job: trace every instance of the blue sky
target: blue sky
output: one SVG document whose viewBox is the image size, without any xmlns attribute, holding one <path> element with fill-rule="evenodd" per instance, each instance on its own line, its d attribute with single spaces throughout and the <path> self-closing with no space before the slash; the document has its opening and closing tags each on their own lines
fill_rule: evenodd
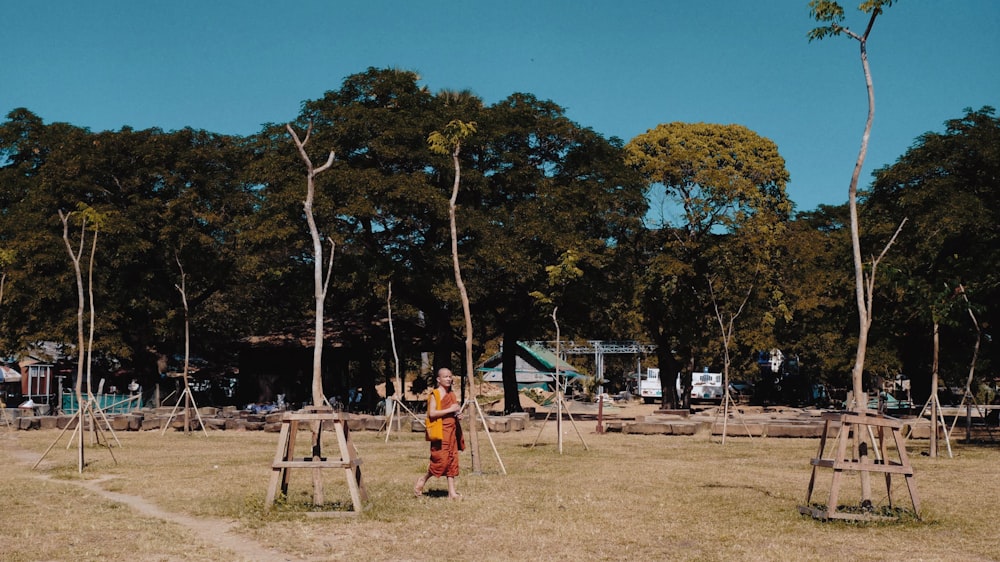
<svg viewBox="0 0 1000 562">
<path fill-rule="evenodd" d="M 562 105 L 573 120 L 606 135 L 627 140 L 663 122 L 739 123 L 776 142 L 792 177 L 787 191 L 799 210 L 846 202 L 848 184 L 861 139 L 867 104 L 857 42 L 840 36 L 809 44 L 805 34 L 816 24 L 809 17 L 807 0 L 668 0 L 652 1 L 534 0 L 476 1 L 194 0 L 148 1 L 126 0 L 51 0 L 35 2 L 0 0 L 5 29 L 0 34 L 0 111 L 4 117 L 13 108 L 26 107 L 48 122 L 64 121 L 96 131 L 125 127 L 173 130 L 189 126 L 216 132 L 246 135 L 259 131 L 263 123 L 292 120 L 302 102 L 339 87 L 344 77 L 372 66 L 416 70 L 432 91 L 469 89 L 491 104 L 515 92 L 527 92 Z M 1000 2 L 993 0 L 901 0 L 878 19 L 868 46 L 876 93 L 876 118 L 862 183 L 867 184 L 872 170 L 895 161 L 925 131 L 943 131 L 943 121 L 961 116 L 965 107 L 1000 106 Z M 861 0 L 847 0 L 848 26 L 861 32 L 867 21 L 854 8 Z"/>
</svg>

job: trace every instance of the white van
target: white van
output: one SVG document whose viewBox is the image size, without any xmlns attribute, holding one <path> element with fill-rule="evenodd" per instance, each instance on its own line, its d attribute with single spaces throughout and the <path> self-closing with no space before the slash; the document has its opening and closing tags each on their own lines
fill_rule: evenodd
<svg viewBox="0 0 1000 562">
<path fill-rule="evenodd" d="M 708 402 L 721 403 L 724 397 L 723 378 L 722 373 L 712 373 L 707 372 L 696 372 L 692 373 L 692 384 L 690 396 L 691 403 Z"/>
</svg>

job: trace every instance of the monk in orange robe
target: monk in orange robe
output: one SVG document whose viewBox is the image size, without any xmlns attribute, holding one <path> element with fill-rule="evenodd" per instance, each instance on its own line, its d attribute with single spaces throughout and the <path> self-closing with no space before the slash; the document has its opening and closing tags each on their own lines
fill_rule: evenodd
<svg viewBox="0 0 1000 562">
<path fill-rule="evenodd" d="M 448 368 L 441 368 L 437 374 L 437 387 L 428 398 L 427 412 L 430 420 L 442 419 L 443 429 L 443 440 L 430 442 L 430 463 L 426 474 L 419 478 L 414 487 L 414 495 L 420 497 L 423 493 L 423 488 L 429 478 L 445 476 L 447 480 L 449 498 L 457 499 L 462 496 L 455 491 L 455 479 L 459 474 L 459 452 L 465 448 L 461 436 L 460 420 L 462 419 L 461 407 L 455 394 L 452 390 L 453 374 Z"/>
</svg>

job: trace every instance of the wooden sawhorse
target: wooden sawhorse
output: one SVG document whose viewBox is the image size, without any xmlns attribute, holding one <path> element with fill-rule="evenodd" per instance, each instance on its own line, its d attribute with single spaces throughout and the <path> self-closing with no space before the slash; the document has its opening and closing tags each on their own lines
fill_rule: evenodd
<svg viewBox="0 0 1000 562">
<path fill-rule="evenodd" d="M 902 475 L 905 479 L 915 516 L 919 519 L 919 502 L 914 479 L 914 473 L 907 454 L 904 439 L 901 434 L 902 424 L 900 420 L 884 417 L 873 412 L 869 414 L 858 412 L 833 412 L 822 415 L 825 421 L 817 458 L 811 460 L 812 470 L 805 505 L 799 507 L 800 513 L 810 515 L 818 519 L 868 520 L 885 518 L 871 513 L 855 513 L 839 511 L 838 503 L 842 476 L 845 471 L 860 472 L 862 491 L 862 503 L 870 500 L 870 473 L 883 473 L 885 478 L 889 508 L 893 507 L 891 484 L 893 474 Z M 817 471 L 820 467 L 833 469 L 829 501 L 825 508 L 814 506 L 810 503 L 816 480 Z M 836 438 L 836 448 L 834 458 L 823 458 L 824 451 L 831 424 L 835 421 L 840 421 L 840 429 Z M 899 460 L 889 460 L 886 439 L 886 429 L 892 437 Z M 866 437 L 870 437 L 876 449 L 876 459 L 869 458 Z M 853 445 L 850 459 L 846 448 L 852 441 Z"/>
<path fill-rule="evenodd" d="M 341 414 L 334 412 L 331 408 L 317 407 L 309 407 L 301 411 L 284 413 L 276 452 L 272 465 L 272 473 L 265 503 L 265 509 L 270 509 L 273 505 L 279 489 L 282 495 L 287 495 L 290 468 L 313 468 L 314 495 L 314 505 L 320 506 L 324 503 L 321 469 L 336 468 L 344 470 L 353 506 L 353 515 L 363 511 L 363 502 L 367 500 L 367 494 L 361 475 L 361 460 L 357 455 L 351 442 L 347 425 Z M 295 445 L 300 422 L 307 422 L 311 424 L 312 447 L 311 456 L 295 457 Z M 324 457 L 322 453 L 322 431 L 327 423 L 332 424 L 337 438 L 340 457 L 335 459 Z"/>
</svg>

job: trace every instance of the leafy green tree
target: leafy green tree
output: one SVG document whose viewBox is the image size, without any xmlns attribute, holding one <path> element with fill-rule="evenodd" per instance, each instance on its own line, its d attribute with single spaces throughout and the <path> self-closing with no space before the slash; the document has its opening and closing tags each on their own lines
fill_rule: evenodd
<svg viewBox="0 0 1000 562">
<path fill-rule="evenodd" d="M 237 263 L 235 220 L 250 209 L 248 193 L 239 182 L 243 150 L 232 138 L 187 129 L 169 134 L 155 129 L 95 133 L 60 123 L 46 125 L 28 110 L 15 110 L 0 127 L 0 205 L 7 219 L 0 227 L 0 237 L 20 258 L 16 269 L 18 313 L 6 319 L 7 345 L 15 349 L 37 340 L 72 341 L 74 332 L 67 313 L 73 306 L 56 212 L 74 210 L 81 202 L 105 217 L 93 286 L 103 306 L 96 320 L 94 349 L 99 358 L 115 360 L 104 367 L 134 368 L 148 380 L 158 373 L 157 361 L 162 354 L 179 347 L 181 328 L 174 285 L 174 256 L 179 252 L 196 282 L 190 292 L 192 308 L 211 318 L 211 328 L 196 335 L 197 341 L 229 342 L 239 335 L 229 330 L 238 326 L 239 310 L 225 308 L 218 297 L 228 286 L 233 263 Z M 204 305 L 214 298 L 217 303 L 208 314 Z"/>
<path fill-rule="evenodd" d="M 432 154 L 426 139 L 437 128 L 464 113 L 474 117 L 479 101 L 471 96 L 436 96 L 417 84 L 418 75 L 407 71 L 373 68 L 346 78 L 338 89 L 327 92 L 322 98 L 305 102 L 296 126 L 303 128 L 312 122 L 311 144 L 335 151 L 339 164 L 317 179 L 313 210 L 318 227 L 336 243 L 338 270 L 345 273 L 330 280 L 330 308 L 338 310 L 336 321 L 365 326 L 377 325 L 385 315 L 384 289 L 392 280 L 397 328 L 412 326 L 431 337 L 418 339 L 434 350 L 435 367 L 449 366 L 461 325 L 458 293 L 453 281 L 448 234 L 448 194 L 451 189 L 451 158 Z M 279 329 L 303 320 L 306 312 L 290 298 L 298 298 L 304 264 L 311 263 L 303 235 L 295 169 L 302 166 L 282 145 L 282 129 L 269 126 L 253 139 L 254 159 L 247 176 L 260 185 L 261 202 L 248 243 L 255 249 L 262 298 L 252 307 L 262 311 L 259 329 Z M 350 385 L 364 386 L 366 396 L 374 396 L 376 364 L 389 365 L 388 331 L 382 344 L 368 340 L 356 342 L 358 350 L 369 350 L 368 358 L 357 358 L 343 372 L 325 372 L 332 389 L 342 389 Z M 411 328 L 398 339 L 400 354 L 411 357 L 421 350 L 413 347 L 417 336 Z M 275 302 L 287 304 L 279 317 L 272 310 Z"/>
<path fill-rule="evenodd" d="M 14 255 L 12 251 L 5 249 L 0 249 L 0 307 L 3 303 L 3 294 L 7 276 L 7 270 L 14 261 Z"/>
<path fill-rule="evenodd" d="M 661 364 L 676 364 L 671 350 L 683 350 L 689 372 L 695 368 L 696 355 L 723 356 L 728 345 L 711 337 L 718 319 L 711 295 L 734 306 L 724 315 L 734 321 L 741 303 L 750 296 L 756 283 L 765 281 L 764 276 L 737 280 L 734 275 L 748 271 L 766 272 L 792 207 L 784 190 L 789 176 L 775 143 L 740 125 L 669 123 L 660 125 L 632 139 L 626 147 L 628 163 L 638 169 L 650 184 L 664 187 L 667 199 L 676 206 L 678 218 L 662 225 L 654 239 L 660 246 L 647 246 L 650 260 L 643 279 L 643 307 L 648 306 L 647 328 L 659 347 Z M 740 253 L 750 263 L 727 263 L 731 256 L 723 247 L 743 244 Z M 679 406 L 682 398 L 675 396 L 673 407 Z"/>
<path fill-rule="evenodd" d="M 60 238 L 62 230 L 56 215 L 58 209 L 75 209 L 77 205 L 63 205 L 59 196 L 63 184 L 58 177 L 43 183 L 43 172 L 54 151 L 73 152 L 82 143 L 87 131 L 65 124 L 45 125 L 39 117 L 23 108 L 10 112 L 7 121 L 0 125 L 0 205 L 4 218 L 0 223 L 0 237 L 6 250 L 13 258 L 9 273 L 8 307 L 3 317 L 5 350 L 10 354 L 20 351 L 28 342 L 54 339 L 67 342 L 75 340 L 76 326 L 68 312 L 76 308 L 72 293 L 65 290 L 72 286 L 72 279 L 66 267 L 66 253 Z M 71 168 L 58 175 L 72 175 L 77 171 Z"/>
<path fill-rule="evenodd" d="M 892 222 L 908 216 L 911 227 L 899 234 L 899 250 L 887 260 L 894 284 L 886 290 L 893 306 L 890 310 L 893 332 L 897 334 L 904 371 L 914 376 L 914 382 L 927 383 L 913 386 L 918 398 L 935 395 L 937 354 L 933 339 L 943 338 L 947 351 L 941 358 L 943 373 L 948 373 L 955 385 L 971 360 L 972 342 L 978 341 L 978 328 L 969 324 L 967 297 L 973 305 L 998 302 L 1000 282 L 996 273 L 1000 264 L 1000 236 L 997 232 L 1000 182 L 1000 121 L 990 106 L 978 110 L 966 109 L 964 117 L 947 121 L 944 132 L 925 132 L 896 163 L 875 171 L 875 180 L 862 208 L 869 221 L 887 231 Z M 996 311 L 988 306 L 977 315 L 982 326 L 990 326 L 997 320 Z M 996 363 L 995 349 L 986 345 L 981 360 L 987 367 Z M 933 356 L 927 355 L 927 349 L 935 349 Z"/>
<path fill-rule="evenodd" d="M 477 282 L 479 298 L 473 298 L 486 321 L 496 326 L 504 341 L 502 365 L 506 411 L 520 411 L 516 382 L 516 347 L 514 343 L 540 331 L 543 322 L 530 294 L 547 284 L 546 264 L 556 263 L 560 255 L 571 249 L 579 255 L 578 267 L 584 271 L 584 278 L 601 275 L 614 257 L 616 244 L 633 236 L 646 209 L 640 180 L 623 164 L 621 141 L 606 138 L 567 119 L 562 108 L 550 101 L 542 101 L 527 94 L 515 94 L 483 111 L 474 143 L 464 147 L 472 173 L 462 179 L 464 199 L 459 202 L 465 219 L 465 242 L 471 276 Z M 580 313 L 590 300 L 582 300 L 573 307 L 563 307 L 568 316 L 587 317 Z"/>
<path fill-rule="evenodd" d="M 775 273 L 780 276 L 777 284 L 784 295 L 789 311 L 788 317 L 776 317 L 774 333 L 780 348 L 799 357 L 800 369 L 812 373 L 813 379 L 839 389 L 846 389 L 851 385 L 850 372 L 857 335 L 850 324 L 853 283 L 850 258 L 849 216 L 847 206 L 821 206 L 816 210 L 798 214 L 788 227 L 788 234 L 782 241 L 781 267 Z"/>
</svg>

